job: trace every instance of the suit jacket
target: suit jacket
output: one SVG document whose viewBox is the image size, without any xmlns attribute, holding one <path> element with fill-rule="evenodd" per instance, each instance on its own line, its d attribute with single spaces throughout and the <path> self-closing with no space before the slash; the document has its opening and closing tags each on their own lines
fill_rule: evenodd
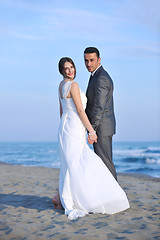
<svg viewBox="0 0 160 240">
<path fill-rule="evenodd" d="M 114 112 L 113 93 L 113 82 L 111 78 L 108 73 L 104 70 L 102 66 L 97 69 L 97 70 L 91 79 L 88 84 L 88 87 L 86 92 L 87 100 L 86 113 L 93 127 L 97 134 L 98 135 L 107 136 L 111 136 L 115 133 L 115 129 L 116 125 Z"/>
</svg>

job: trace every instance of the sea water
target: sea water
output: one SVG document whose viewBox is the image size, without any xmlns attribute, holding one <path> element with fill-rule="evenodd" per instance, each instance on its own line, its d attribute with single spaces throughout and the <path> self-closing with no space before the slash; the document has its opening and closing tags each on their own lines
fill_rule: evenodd
<svg viewBox="0 0 160 240">
<path fill-rule="evenodd" d="M 136 173 L 145 174 L 154 177 L 160 177 L 160 142 L 113 142 L 113 159 L 117 172 L 122 173 Z M 0 142 L 0 162 L 4 162 L 10 164 L 16 165 L 31 166 L 39 166 L 51 168 L 60 168 L 60 161 L 58 149 L 58 143 L 56 142 Z"/>
</svg>

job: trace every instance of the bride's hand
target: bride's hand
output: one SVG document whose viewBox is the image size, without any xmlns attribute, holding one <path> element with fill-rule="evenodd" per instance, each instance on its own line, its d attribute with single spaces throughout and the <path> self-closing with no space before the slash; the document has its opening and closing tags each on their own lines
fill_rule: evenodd
<svg viewBox="0 0 160 240">
<path fill-rule="evenodd" d="M 92 143 L 93 145 L 94 141 L 90 140 L 89 135 L 87 139 L 90 146 Z"/>
<path fill-rule="evenodd" d="M 88 136 L 88 140 L 89 144 L 92 144 L 95 142 L 96 144 L 97 142 L 97 137 L 96 132 L 94 135 L 90 135 Z M 92 143 L 90 143 L 90 142 L 91 142 Z"/>
</svg>

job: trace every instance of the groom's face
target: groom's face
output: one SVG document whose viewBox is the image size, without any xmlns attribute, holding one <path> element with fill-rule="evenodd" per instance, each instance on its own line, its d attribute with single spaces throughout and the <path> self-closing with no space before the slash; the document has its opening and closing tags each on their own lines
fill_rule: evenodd
<svg viewBox="0 0 160 240">
<path fill-rule="evenodd" d="M 96 53 L 85 53 L 84 55 L 85 65 L 89 72 L 91 72 L 91 73 L 95 71 L 100 65 L 101 58 L 98 58 Z"/>
</svg>

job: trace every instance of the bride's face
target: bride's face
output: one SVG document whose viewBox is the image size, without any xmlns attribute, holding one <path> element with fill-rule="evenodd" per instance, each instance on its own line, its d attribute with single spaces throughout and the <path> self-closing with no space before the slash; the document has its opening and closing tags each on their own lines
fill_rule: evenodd
<svg viewBox="0 0 160 240">
<path fill-rule="evenodd" d="M 75 69 L 73 65 L 69 62 L 65 62 L 64 65 L 64 77 L 69 79 L 73 80 L 75 76 Z"/>
</svg>

